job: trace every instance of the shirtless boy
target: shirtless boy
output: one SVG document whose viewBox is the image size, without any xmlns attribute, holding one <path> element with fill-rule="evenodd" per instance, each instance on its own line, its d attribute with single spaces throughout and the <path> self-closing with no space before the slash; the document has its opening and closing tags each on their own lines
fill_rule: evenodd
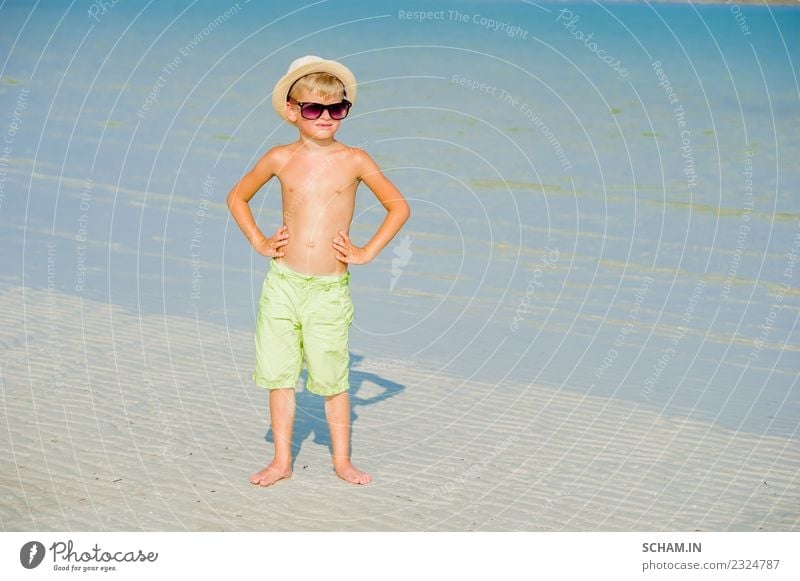
<svg viewBox="0 0 800 581">
<path fill-rule="evenodd" d="M 292 431 L 295 412 L 295 387 L 305 358 L 308 372 L 307 391 L 325 397 L 325 411 L 331 437 L 333 467 L 337 476 L 352 484 L 368 484 L 372 476 L 351 464 L 348 331 L 354 315 L 350 298 L 348 265 L 369 263 L 392 239 L 411 214 L 404 197 L 363 150 L 345 146 L 333 138 L 357 97 L 356 79 L 342 64 L 310 55 L 295 60 L 273 90 L 273 106 L 279 115 L 298 129 L 298 141 L 270 149 L 228 194 L 227 205 L 238 225 L 257 253 L 272 259 L 263 285 L 256 325 L 254 383 L 269 390 L 270 416 L 274 439 L 274 457 L 268 465 L 250 477 L 250 483 L 266 487 L 292 475 Z M 374 236 L 363 246 L 357 246 L 350 240 L 349 229 L 354 211 L 356 191 L 360 182 L 364 182 L 388 212 Z M 283 225 L 267 238 L 256 225 L 248 203 L 260 188 L 274 176 L 281 184 Z"/>
</svg>

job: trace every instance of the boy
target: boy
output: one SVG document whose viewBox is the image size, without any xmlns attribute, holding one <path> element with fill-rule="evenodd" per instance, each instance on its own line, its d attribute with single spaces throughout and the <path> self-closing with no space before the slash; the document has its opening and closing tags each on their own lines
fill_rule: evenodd
<svg viewBox="0 0 800 581">
<path fill-rule="evenodd" d="M 404 197 L 363 150 L 347 147 L 333 138 L 358 94 L 354 75 L 342 64 L 310 55 L 295 60 L 273 90 L 273 107 L 281 117 L 298 128 L 298 141 L 270 149 L 230 192 L 226 202 L 237 224 L 258 253 L 272 258 L 262 289 L 256 326 L 255 384 L 270 390 L 270 413 L 275 449 L 273 461 L 249 478 L 253 485 L 268 486 L 291 476 L 293 423 L 295 410 L 295 386 L 305 357 L 308 372 L 307 391 L 325 396 L 325 411 L 331 438 L 335 475 L 353 484 L 368 484 L 372 476 L 354 467 L 350 459 L 350 427 L 348 331 L 354 315 L 349 292 L 349 264 L 364 264 L 372 260 L 392 239 L 411 214 Z M 348 233 L 354 212 L 356 189 L 363 180 L 388 212 L 377 232 L 363 247 L 355 246 Z M 281 184 L 283 224 L 269 239 L 263 235 L 254 221 L 248 202 L 263 185 L 275 175 Z"/>
</svg>

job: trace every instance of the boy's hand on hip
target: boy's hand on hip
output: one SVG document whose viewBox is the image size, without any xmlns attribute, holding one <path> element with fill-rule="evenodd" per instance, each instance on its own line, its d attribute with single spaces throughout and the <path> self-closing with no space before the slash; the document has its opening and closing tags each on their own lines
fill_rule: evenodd
<svg viewBox="0 0 800 581">
<path fill-rule="evenodd" d="M 263 238 L 259 241 L 253 244 L 255 251 L 264 256 L 269 257 L 283 257 L 282 247 L 289 243 L 289 237 L 287 225 L 284 225 L 278 228 L 273 236 L 269 238 Z"/>
<path fill-rule="evenodd" d="M 348 234 L 344 231 L 340 231 L 338 236 L 333 239 L 333 246 L 337 251 L 336 258 L 342 262 L 350 264 L 364 264 L 372 260 L 364 248 L 353 245 L 349 238 Z"/>
</svg>

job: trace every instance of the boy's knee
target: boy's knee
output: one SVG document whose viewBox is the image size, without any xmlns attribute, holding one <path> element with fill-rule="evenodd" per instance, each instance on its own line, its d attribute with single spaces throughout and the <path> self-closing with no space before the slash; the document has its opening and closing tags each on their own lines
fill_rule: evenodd
<svg viewBox="0 0 800 581">
<path fill-rule="evenodd" d="M 329 394 L 324 396 L 326 401 L 337 401 L 347 399 L 349 394 L 349 390 L 345 389 L 345 390 L 333 394 Z"/>
</svg>

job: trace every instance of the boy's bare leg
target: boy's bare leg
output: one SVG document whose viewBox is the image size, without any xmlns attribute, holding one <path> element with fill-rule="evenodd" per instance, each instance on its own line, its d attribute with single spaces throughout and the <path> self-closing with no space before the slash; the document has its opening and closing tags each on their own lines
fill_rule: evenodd
<svg viewBox="0 0 800 581">
<path fill-rule="evenodd" d="M 336 474 L 344 480 L 354 484 L 368 484 L 372 479 L 370 475 L 354 467 L 350 459 L 350 408 L 349 395 L 347 391 L 331 396 L 325 396 L 325 408 L 333 450 L 333 463 Z"/>
<path fill-rule="evenodd" d="M 291 476 L 292 444 L 292 438 L 293 422 L 295 414 L 295 391 L 291 388 L 270 390 L 270 415 L 274 441 L 274 459 L 265 468 L 251 476 L 250 481 L 254 485 L 268 486 L 280 480 Z"/>
</svg>

